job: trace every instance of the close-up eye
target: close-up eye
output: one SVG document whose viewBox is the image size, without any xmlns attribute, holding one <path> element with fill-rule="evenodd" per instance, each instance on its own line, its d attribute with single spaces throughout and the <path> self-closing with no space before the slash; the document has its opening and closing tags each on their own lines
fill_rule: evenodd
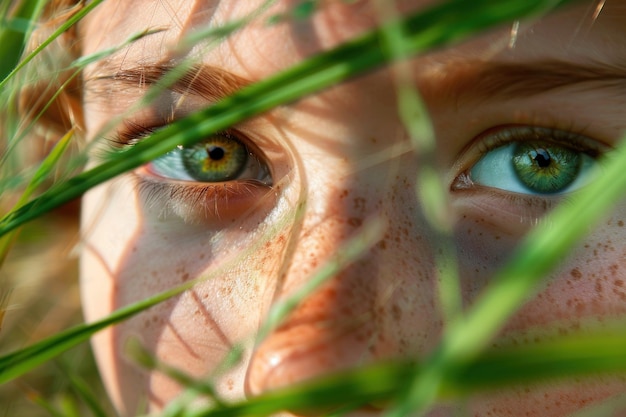
<svg viewBox="0 0 626 417">
<path fill-rule="evenodd" d="M 588 184 L 593 178 L 599 167 L 600 145 L 594 144 L 592 139 L 573 133 L 549 128 L 520 126 L 501 129 L 484 136 L 485 149 L 482 156 L 468 171 L 469 180 L 475 185 L 494 188 L 514 193 L 541 195 L 557 195 L 574 191 Z"/>
<path fill-rule="evenodd" d="M 149 172 L 156 176 L 172 180 L 211 183 L 219 183 L 238 180 L 256 180 L 266 185 L 271 185 L 271 177 L 268 168 L 256 153 L 252 152 L 246 144 L 230 133 L 225 132 L 216 134 L 207 139 L 188 147 L 180 146 L 163 156 L 151 162 L 147 168 Z"/>
</svg>

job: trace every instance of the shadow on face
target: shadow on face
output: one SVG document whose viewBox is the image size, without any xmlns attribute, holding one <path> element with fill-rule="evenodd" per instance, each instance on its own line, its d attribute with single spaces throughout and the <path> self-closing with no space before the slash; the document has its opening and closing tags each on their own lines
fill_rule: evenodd
<svg viewBox="0 0 626 417">
<path fill-rule="evenodd" d="M 213 375 L 219 394 L 236 400 L 329 373 L 388 358 L 424 358 L 437 345 L 444 323 L 439 297 L 440 255 L 450 244 L 457 257 L 464 308 L 471 306 L 495 273 L 507 261 L 523 235 L 559 202 L 567 200 L 566 186 L 540 193 L 535 186 L 545 171 L 531 171 L 527 181 L 510 162 L 522 153 L 517 143 L 528 143 L 550 155 L 541 161 L 560 176 L 572 153 L 594 165 L 593 151 L 612 147 L 624 126 L 619 116 L 625 98 L 608 88 L 602 72 L 586 72 L 591 61 L 614 62 L 621 36 L 615 3 L 607 2 L 606 10 L 588 27 L 591 4 L 585 4 L 523 28 L 511 49 L 509 28 L 411 61 L 414 76 L 428 110 L 438 142 L 432 161 L 420 159 L 398 115 L 393 71 L 380 70 L 256 118 L 229 131 L 265 164 L 273 180 L 265 183 L 240 177 L 212 182 L 175 177 L 195 164 L 223 163 L 233 142 L 217 145 L 214 137 L 202 142 L 203 159 L 188 159 L 182 151 L 166 171 L 153 163 L 89 193 L 84 209 L 86 249 L 83 258 L 83 288 L 86 315 L 90 320 L 135 301 L 201 277 L 196 287 L 97 337 L 94 342 L 103 376 L 115 401 L 124 412 L 133 413 L 146 400 L 150 409 L 160 409 L 180 393 L 180 387 L 161 373 L 141 370 L 126 359 L 123 348 L 128 337 L 136 337 L 160 360 L 197 377 Z M 494 345 L 523 344 L 579 328 L 624 314 L 624 209 L 621 205 L 548 277 L 546 286 L 509 321 Z M 175 51 L 253 82 L 355 35 L 376 22 L 367 2 L 331 3 L 309 19 L 284 22 L 273 26 L 252 23 L 215 48 Z M 121 20 L 118 8 L 100 9 L 85 27 L 85 55 L 116 44 L 140 27 L 168 28 L 114 55 L 105 68 L 136 68 L 180 57 L 172 52 L 178 40 L 193 28 L 229 21 L 250 11 L 250 4 L 148 2 L 151 13 L 129 13 Z M 476 416 L 565 415 L 624 390 L 620 377 L 501 390 L 472 398 L 461 408 Z M 290 299 L 339 257 L 346 243 L 374 219 L 382 221 L 385 230 L 356 259 L 340 267 L 263 340 L 254 340 L 272 306 Z M 426 161 L 443 175 L 454 225 L 452 236 L 438 235 L 423 213 L 424 198 L 418 189 Z M 140 82 L 134 89 L 87 88 L 85 107 L 90 136 L 138 99 L 144 89 Z M 127 119 L 140 126 L 159 127 L 178 117 L 211 104 L 211 98 L 175 91 Z M 235 345 L 244 352 L 238 364 L 227 371 L 216 371 Z M 457 404 L 438 407 L 429 416 L 457 415 Z M 277 2 L 265 16 L 286 11 L 292 2 Z M 87 70 L 88 80 L 103 70 L 96 64 Z M 406 10 L 425 6 L 422 2 L 405 2 Z M 579 169 L 567 184 L 574 184 L 586 171 Z M 567 71 L 561 72 L 554 62 L 566 62 Z M 479 176 L 473 166 L 487 166 Z M 489 95 L 480 86 L 492 85 Z"/>
</svg>

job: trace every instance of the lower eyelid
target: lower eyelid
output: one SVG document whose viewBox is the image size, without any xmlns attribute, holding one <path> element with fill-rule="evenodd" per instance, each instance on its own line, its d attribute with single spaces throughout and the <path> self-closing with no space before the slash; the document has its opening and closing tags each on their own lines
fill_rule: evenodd
<svg viewBox="0 0 626 417">
<path fill-rule="evenodd" d="M 501 232 L 513 236 L 520 237 L 524 234 L 542 218 L 559 204 L 568 202 L 566 196 L 536 196 L 498 191 L 488 187 L 477 185 L 470 188 L 453 191 L 453 207 L 459 217 L 468 217 L 477 219 L 481 222 L 488 223 Z"/>
<path fill-rule="evenodd" d="M 233 223 L 251 213 L 263 212 L 273 205 L 275 198 L 275 193 L 271 187 L 256 180 L 246 180 L 222 183 L 191 183 L 187 182 L 158 180 L 153 177 L 136 173 L 136 188 L 141 202 L 144 206 L 144 212 L 148 211 L 165 220 L 173 215 L 188 223 L 201 224 L 216 226 Z"/>
</svg>

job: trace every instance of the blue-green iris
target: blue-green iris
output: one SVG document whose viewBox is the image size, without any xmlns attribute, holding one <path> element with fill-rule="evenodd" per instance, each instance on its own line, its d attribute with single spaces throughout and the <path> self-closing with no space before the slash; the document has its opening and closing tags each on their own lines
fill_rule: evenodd
<svg viewBox="0 0 626 417">
<path fill-rule="evenodd" d="M 535 192 L 548 194 L 557 193 L 565 189 L 576 180 L 582 165 L 582 158 L 580 152 L 558 145 L 542 145 L 531 143 L 518 143 L 513 151 L 512 164 L 517 177 L 526 187 Z"/>
<path fill-rule="evenodd" d="M 222 182 L 237 179 L 245 169 L 248 161 L 249 153 L 246 147 L 238 140 L 228 135 L 217 135 L 207 140 L 187 148 L 182 149 L 181 157 L 183 165 L 187 173 L 195 180 L 205 182 Z"/>
</svg>

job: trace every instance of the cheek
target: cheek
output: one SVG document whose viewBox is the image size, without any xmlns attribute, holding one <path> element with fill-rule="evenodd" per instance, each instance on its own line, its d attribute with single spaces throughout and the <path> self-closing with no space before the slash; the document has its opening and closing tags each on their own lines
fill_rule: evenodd
<svg viewBox="0 0 626 417">
<path fill-rule="evenodd" d="M 575 247 L 573 251 L 561 265 L 548 282 L 546 288 L 533 299 L 522 311 L 534 323 L 546 322 L 546 316 L 552 321 L 564 323 L 565 327 L 576 329 L 581 326 L 578 322 L 602 323 L 613 321 L 626 313 L 626 246 L 626 234 L 624 228 L 617 226 L 620 220 L 612 219 L 600 227 L 590 236 Z"/>
<path fill-rule="evenodd" d="M 119 308 L 173 288 L 198 282 L 191 289 L 99 334 L 93 341 L 98 361 L 108 389 L 117 406 L 126 413 L 135 410 L 147 397 L 151 406 L 159 408 L 179 394 L 181 387 L 160 373 L 143 371 L 127 353 L 128 339 L 136 339 L 163 363 L 196 377 L 210 376 L 234 347 L 243 348 L 243 358 L 239 365 L 220 376 L 216 383 L 225 398 L 239 398 L 242 390 L 232 391 L 233 387 L 240 386 L 253 339 L 272 299 L 290 233 L 293 214 L 284 204 L 285 211 L 274 213 L 272 227 L 262 218 L 247 217 L 231 229 L 218 231 L 195 225 L 185 224 L 174 218 L 166 219 L 152 218 L 137 198 L 131 182 L 120 180 L 91 192 L 84 201 L 83 229 L 85 237 L 81 274 L 84 310 L 88 320 L 98 319 Z"/>
<path fill-rule="evenodd" d="M 612 217 L 581 242 L 574 245 L 571 252 L 542 283 L 541 290 L 529 300 L 507 324 L 506 331 L 521 332 L 528 328 L 556 324 L 560 333 L 579 328 L 582 322 L 596 322 L 618 317 L 626 312 L 626 237 L 620 212 L 615 212 Z M 465 301 L 469 306 L 513 253 L 521 237 L 517 234 L 503 233 L 495 222 L 480 216 L 472 215 L 463 218 L 457 225 L 456 235 Z"/>
</svg>

